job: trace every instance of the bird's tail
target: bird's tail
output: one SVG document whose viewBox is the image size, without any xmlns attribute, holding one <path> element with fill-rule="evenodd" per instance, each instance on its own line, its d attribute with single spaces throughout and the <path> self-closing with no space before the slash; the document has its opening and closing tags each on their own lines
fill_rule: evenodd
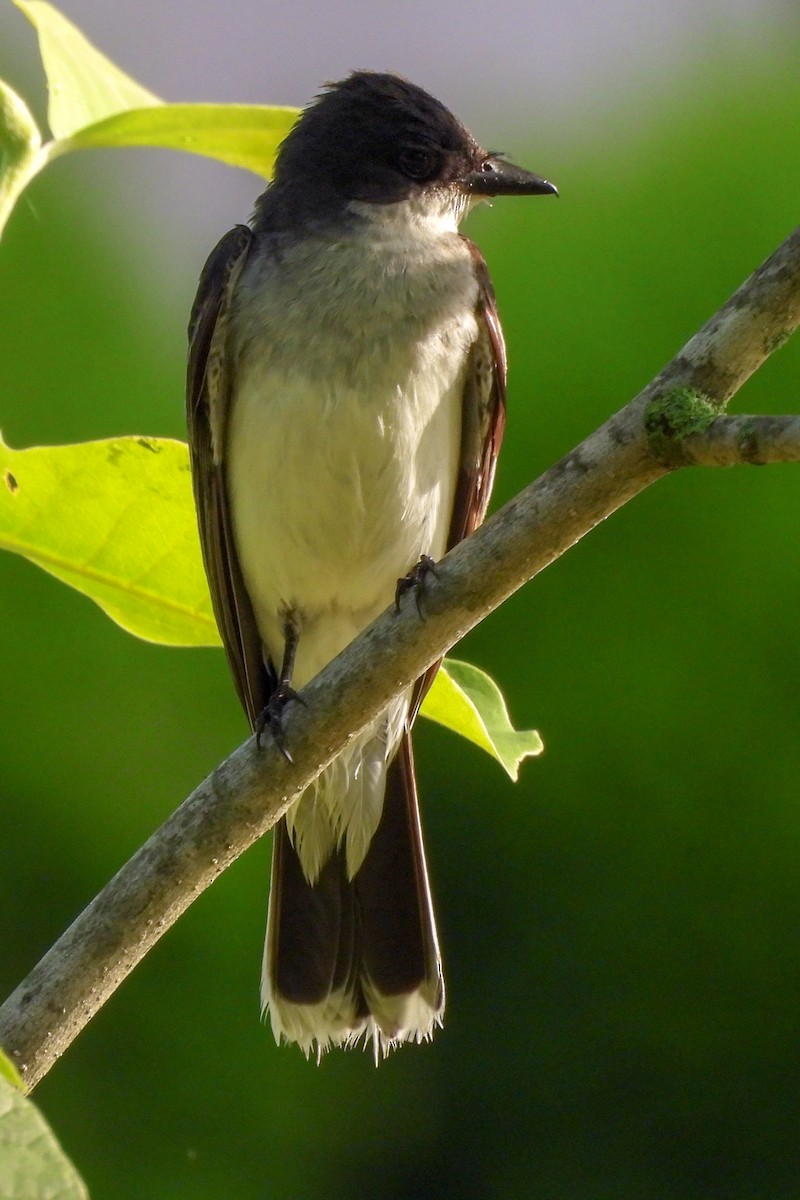
<svg viewBox="0 0 800 1200">
<path fill-rule="evenodd" d="M 354 1044 L 362 1037 L 373 1045 L 376 1058 L 401 1042 L 427 1040 L 441 1021 L 444 1008 L 444 985 L 420 825 L 410 734 L 405 732 L 387 769 L 382 814 L 363 861 L 351 879 L 348 874 L 346 848 L 338 844 L 311 883 L 307 880 L 284 819 L 275 830 L 267 939 L 262 978 L 262 1000 L 278 1042 L 282 1038 L 320 1056 L 329 1046 Z"/>
</svg>

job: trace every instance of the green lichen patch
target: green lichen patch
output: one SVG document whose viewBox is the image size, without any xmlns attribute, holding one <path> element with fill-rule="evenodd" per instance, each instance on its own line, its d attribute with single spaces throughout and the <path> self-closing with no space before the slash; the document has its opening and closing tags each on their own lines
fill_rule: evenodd
<svg viewBox="0 0 800 1200">
<path fill-rule="evenodd" d="M 652 450 L 656 457 L 667 466 L 674 467 L 684 465 L 687 461 L 682 445 L 683 439 L 690 435 L 704 432 L 720 414 L 721 410 L 708 396 L 692 388 L 676 386 L 653 399 L 646 409 L 644 420 L 646 433 Z"/>
</svg>

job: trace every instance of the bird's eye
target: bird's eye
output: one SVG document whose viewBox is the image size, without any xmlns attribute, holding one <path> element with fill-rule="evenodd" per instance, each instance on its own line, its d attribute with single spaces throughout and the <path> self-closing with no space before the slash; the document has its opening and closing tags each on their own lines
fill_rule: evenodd
<svg viewBox="0 0 800 1200">
<path fill-rule="evenodd" d="M 496 164 L 490 159 L 485 159 L 481 164 L 480 169 L 482 173 L 491 174 L 496 171 Z"/>
<path fill-rule="evenodd" d="M 423 181 L 431 179 L 436 175 L 439 164 L 438 156 L 434 150 L 420 146 L 406 146 L 400 149 L 398 157 L 398 165 L 403 174 L 416 181 Z"/>
</svg>

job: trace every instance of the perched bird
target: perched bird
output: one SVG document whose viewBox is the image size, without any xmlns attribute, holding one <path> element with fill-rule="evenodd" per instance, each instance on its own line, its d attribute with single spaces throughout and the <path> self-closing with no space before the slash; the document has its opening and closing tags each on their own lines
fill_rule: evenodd
<svg viewBox="0 0 800 1200">
<path fill-rule="evenodd" d="M 391 603 L 400 579 L 416 580 L 415 565 L 437 559 L 474 529 L 485 516 L 504 424 L 506 367 L 502 334 L 484 258 L 457 226 L 474 203 L 489 196 L 557 194 L 554 185 L 485 150 L 439 101 L 396 75 L 359 71 L 328 87 L 305 109 L 279 150 L 272 181 L 257 203 L 250 225 L 238 225 L 219 242 L 204 268 L 191 318 L 187 405 L 190 453 L 203 554 L 217 619 L 239 696 L 253 728 L 272 731 L 282 746 L 281 710 L 307 682 Z M 410 730 L 436 666 L 395 702 L 306 790 L 276 829 L 261 997 L 275 1035 L 316 1053 L 363 1038 L 380 1055 L 401 1042 L 428 1039 L 443 1018 L 444 984 L 419 819 Z"/>
</svg>

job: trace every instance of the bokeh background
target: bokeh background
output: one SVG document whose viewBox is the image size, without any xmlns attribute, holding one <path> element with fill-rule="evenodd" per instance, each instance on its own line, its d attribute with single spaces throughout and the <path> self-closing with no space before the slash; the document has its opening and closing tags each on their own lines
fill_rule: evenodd
<svg viewBox="0 0 800 1200">
<path fill-rule="evenodd" d="M 422 721 L 417 737 L 421 791 L 450 992 L 446 1026 L 430 1046 L 404 1048 L 376 1071 L 368 1054 L 331 1054 L 319 1068 L 274 1042 L 258 1019 L 257 992 L 270 846 L 259 844 L 207 892 L 129 979 L 35 1093 L 98 1200 L 440 1199 L 555 1200 L 791 1200 L 800 1196 L 800 737 L 800 470 L 791 466 L 688 471 L 664 481 L 610 520 L 495 614 L 458 651 L 500 680 L 517 723 L 539 727 L 547 749 L 514 786 L 478 751 Z M 510 420 L 495 497 L 501 504 L 635 393 L 799 221 L 800 19 L 796 2 L 447 2 L 216 4 L 64 0 L 64 11 L 127 70 L 168 99 L 304 102 L 321 82 L 358 65 L 401 70 L 447 101 L 481 138 L 559 183 L 561 202 L 500 202 L 469 220 L 494 274 L 510 348 Z M 10 990 L 114 871 L 246 731 L 220 652 L 168 650 L 133 641 L 83 598 L 8 554 L 0 559 L 0 884 L 2 993 Z M 246 217 L 259 185 L 253 177 L 177 154 L 125 150 L 61 161 L 33 186 L 0 246 L 0 427 L 13 446 L 131 433 L 181 435 L 185 322 L 204 255 L 227 226 Z M 0 73 L 45 111 L 32 31 L 6 0 L 0 10 Z M 737 397 L 736 411 L 797 411 L 800 345 L 796 338 Z"/>
</svg>

